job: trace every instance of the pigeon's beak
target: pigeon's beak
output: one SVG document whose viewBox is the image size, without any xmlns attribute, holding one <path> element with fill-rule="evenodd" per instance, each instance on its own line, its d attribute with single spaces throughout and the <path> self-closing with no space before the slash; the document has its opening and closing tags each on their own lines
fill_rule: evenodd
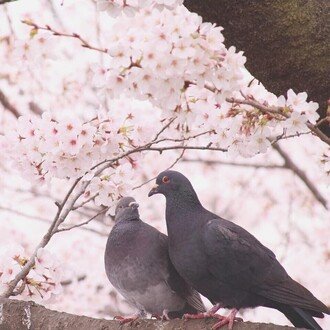
<svg viewBox="0 0 330 330">
<path fill-rule="evenodd" d="M 131 207 L 135 209 L 137 209 L 139 206 L 140 205 L 136 202 L 131 202 L 129 205 L 129 207 Z"/>
<path fill-rule="evenodd" d="M 150 197 L 155 194 L 159 193 L 159 185 L 155 185 L 150 191 L 148 194 L 148 197 Z"/>
</svg>

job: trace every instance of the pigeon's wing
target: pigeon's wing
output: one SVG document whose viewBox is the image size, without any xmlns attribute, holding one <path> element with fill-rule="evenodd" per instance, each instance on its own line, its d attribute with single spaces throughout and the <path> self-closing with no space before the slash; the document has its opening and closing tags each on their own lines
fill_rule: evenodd
<svg viewBox="0 0 330 330">
<path fill-rule="evenodd" d="M 190 286 L 189 285 L 177 272 L 174 268 L 174 267 L 171 263 L 170 267 L 169 272 L 170 270 L 170 275 L 167 281 L 169 287 L 185 300 L 192 307 L 198 312 L 205 312 L 206 310 L 204 305 L 198 292 Z"/>
<path fill-rule="evenodd" d="M 209 271 L 222 282 L 227 284 L 234 288 L 250 292 L 281 303 L 297 306 L 309 310 L 328 312 L 327 307 L 318 300 L 306 289 L 291 278 L 277 260 L 273 252 L 260 243 L 255 237 L 245 230 L 232 222 L 220 218 L 209 221 L 204 227 L 203 236 L 203 242 L 206 254 L 209 256 Z"/>
<path fill-rule="evenodd" d="M 159 232 L 159 236 L 158 240 L 160 245 L 162 246 L 162 250 L 166 252 L 168 262 L 166 266 L 166 271 L 164 271 L 165 276 L 165 280 L 170 289 L 175 292 L 187 302 L 188 304 L 199 312 L 205 312 L 206 310 L 204 305 L 198 292 L 191 287 L 178 273 L 170 260 L 168 253 L 168 237 L 165 235 Z"/>
<path fill-rule="evenodd" d="M 253 236 L 242 228 L 229 221 L 220 218 L 208 221 L 203 228 L 203 243 L 205 252 L 209 257 L 209 271 L 225 283 L 229 283 L 235 287 L 239 287 L 246 288 L 247 285 L 252 286 L 260 283 L 268 274 L 272 269 L 276 260 L 275 256 L 272 251 L 264 246 Z"/>
<path fill-rule="evenodd" d="M 151 285 L 166 281 L 169 276 L 168 268 L 169 258 L 168 253 L 168 249 L 167 236 L 163 234 L 153 227 L 146 223 L 142 222 L 138 237 L 137 237 L 139 253 L 143 255 L 143 261 L 146 266 L 147 264 L 147 269 L 142 269 L 144 277 L 148 279 L 149 284 Z M 147 272 L 148 276 L 145 276 Z"/>
</svg>

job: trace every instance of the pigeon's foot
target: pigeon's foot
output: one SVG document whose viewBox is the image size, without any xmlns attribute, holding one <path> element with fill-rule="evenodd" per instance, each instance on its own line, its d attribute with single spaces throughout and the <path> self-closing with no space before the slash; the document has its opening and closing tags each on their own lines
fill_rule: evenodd
<svg viewBox="0 0 330 330">
<path fill-rule="evenodd" d="M 169 321 L 170 319 L 169 314 L 168 316 L 169 311 L 165 309 L 163 312 L 161 319 L 161 320 L 165 321 Z"/>
<path fill-rule="evenodd" d="M 202 319 L 206 318 L 217 317 L 218 318 L 222 316 L 215 314 L 220 308 L 221 307 L 220 304 L 215 304 L 210 310 L 206 312 L 194 314 L 184 314 L 183 318 L 188 319 Z"/>
<path fill-rule="evenodd" d="M 214 317 L 216 317 L 220 319 L 220 321 L 213 325 L 212 330 L 216 330 L 227 324 L 228 324 L 228 329 L 231 330 L 233 329 L 233 326 L 235 321 L 240 322 L 244 321 L 240 318 L 236 318 L 236 313 L 237 315 L 238 311 L 237 309 L 233 309 L 228 316 L 222 316 L 215 314 Z"/>
<path fill-rule="evenodd" d="M 162 316 L 160 316 L 156 314 L 151 314 L 151 318 L 155 318 L 157 320 L 162 320 Z"/>
<path fill-rule="evenodd" d="M 119 320 L 121 325 L 123 324 L 127 324 L 127 323 L 131 326 L 134 322 L 140 318 L 140 316 L 138 315 L 134 315 L 126 317 L 125 317 L 118 315 L 119 316 L 114 316 L 114 320 Z"/>
<path fill-rule="evenodd" d="M 155 318 L 156 320 L 167 321 L 171 320 L 171 319 L 168 314 L 169 312 L 168 310 L 164 310 L 161 316 L 157 314 L 151 314 L 151 318 Z"/>
</svg>

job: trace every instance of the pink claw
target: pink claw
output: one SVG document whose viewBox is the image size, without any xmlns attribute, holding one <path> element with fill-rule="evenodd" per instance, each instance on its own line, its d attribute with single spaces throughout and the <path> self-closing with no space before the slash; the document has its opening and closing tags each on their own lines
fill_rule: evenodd
<svg viewBox="0 0 330 330">
<path fill-rule="evenodd" d="M 236 318 L 236 313 L 237 315 L 238 311 L 237 309 L 233 309 L 228 316 L 221 316 L 220 321 L 213 325 L 212 330 L 216 330 L 227 324 L 228 324 L 228 329 L 231 330 L 233 329 L 234 322 L 237 321 L 239 322 L 244 321 L 240 318 Z"/>
<path fill-rule="evenodd" d="M 120 320 L 120 324 L 122 325 L 123 324 L 130 323 L 128 324 L 132 325 L 132 323 L 138 319 L 139 319 L 139 316 L 138 315 L 128 316 L 130 317 L 125 317 L 118 315 L 119 316 L 114 316 L 114 320 Z"/>
<path fill-rule="evenodd" d="M 203 313 L 191 314 L 184 314 L 183 318 L 184 317 L 186 319 L 201 319 L 205 318 L 218 317 L 217 314 L 215 314 L 220 308 L 221 307 L 220 304 L 216 304 L 208 311 Z M 220 318 L 220 315 L 219 316 Z"/>
</svg>

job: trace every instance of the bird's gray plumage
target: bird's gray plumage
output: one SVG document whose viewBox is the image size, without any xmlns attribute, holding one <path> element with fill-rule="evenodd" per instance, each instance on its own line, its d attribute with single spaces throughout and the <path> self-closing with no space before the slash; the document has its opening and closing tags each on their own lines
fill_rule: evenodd
<svg viewBox="0 0 330 330">
<path fill-rule="evenodd" d="M 329 309 L 305 288 L 291 278 L 277 260 L 273 252 L 260 243 L 255 237 L 241 227 L 214 214 L 202 206 L 189 180 L 179 172 L 173 171 L 165 171 L 160 173 L 156 180 L 157 186 L 150 191 L 149 196 L 158 193 L 165 195 L 166 199 L 166 218 L 169 241 L 169 252 L 171 260 L 181 276 L 198 291 L 215 303 L 219 303 L 224 307 L 237 309 L 261 306 L 276 308 L 285 314 L 295 326 L 313 329 L 321 329 L 312 317 L 323 317 L 323 313 L 329 314 Z"/>
<path fill-rule="evenodd" d="M 125 197 L 120 200 L 116 207 L 115 224 L 109 236 L 106 247 L 105 256 L 105 267 L 108 278 L 112 284 L 125 298 L 128 302 L 139 310 L 153 314 L 162 315 L 164 310 L 169 311 L 169 317 L 180 317 L 185 313 L 194 313 L 205 310 L 198 293 L 189 286 L 180 276 L 176 271 L 170 261 L 168 254 L 168 245 L 167 236 L 161 233 L 153 227 L 139 219 L 138 205 L 132 197 Z"/>
</svg>

